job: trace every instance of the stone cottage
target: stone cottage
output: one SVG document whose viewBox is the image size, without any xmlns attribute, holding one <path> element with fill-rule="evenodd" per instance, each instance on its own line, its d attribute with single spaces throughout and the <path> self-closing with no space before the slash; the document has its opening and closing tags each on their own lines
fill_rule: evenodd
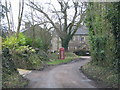
<svg viewBox="0 0 120 90">
<path fill-rule="evenodd" d="M 75 34 L 72 39 L 69 43 L 68 47 L 68 51 L 72 51 L 83 48 L 88 48 L 88 31 L 86 27 L 84 26 L 80 27 L 82 28 L 78 28 L 77 32 Z M 61 45 L 61 41 L 56 32 L 57 31 L 52 31 L 52 40 L 51 41 L 52 45 L 51 50 L 54 51 L 58 51 L 59 49 L 59 48 L 63 47 Z"/>
</svg>

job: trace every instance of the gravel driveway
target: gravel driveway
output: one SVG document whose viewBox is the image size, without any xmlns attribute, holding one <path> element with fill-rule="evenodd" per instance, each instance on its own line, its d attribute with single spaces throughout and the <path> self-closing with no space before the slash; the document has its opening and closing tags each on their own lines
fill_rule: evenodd
<svg viewBox="0 0 120 90">
<path fill-rule="evenodd" d="M 28 79 L 30 80 L 30 82 L 26 88 L 96 88 L 94 82 L 86 77 L 82 72 L 80 72 L 79 68 L 91 60 L 90 59 L 89 57 L 81 57 L 77 62 L 73 62 L 66 64 L 55 66 L 51 67 L 51 69 L 46 69 L 42 71 L 33 71 L 29 74 L 24 77 Z"/>
</svg>

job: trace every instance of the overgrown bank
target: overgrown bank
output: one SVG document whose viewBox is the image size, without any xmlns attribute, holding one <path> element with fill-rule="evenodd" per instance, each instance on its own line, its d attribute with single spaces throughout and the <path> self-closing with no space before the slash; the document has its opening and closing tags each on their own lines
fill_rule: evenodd
<svg viewBox="0 0 120 90">
<path fill-rule="evenodd" d="M 88 75 L 88 78 L 95 80 L 96 83 L 100 85 L 98 86 L 101 86 L 105 88 L 109 87 L 110 88 L 118 88 L 118 81 L 119 83 L 118 78 L 118 74 L 114 72 L 111 68 L 107 67 L 109 68 L 99 66 L 94 63 L 89 63 L 87 64 L 81 68 L 83 72 L 87 77 Z M 103 83 L 102 84 L 102 85 L 99 84 Z"/>
<path fill-rule="evenodd" d="M 2 87 L 5 88 L 23 88 L 26 84 L 27 86 L 28 80 L 25 79 L 18 73 L 17 68 L 25 69 L 38 70 L 42 68 L 43 68 L 43 66 L 48 59 L 49 61 L 48 55 L 47 57 L 47 52 L 46 52 L 40 48 L 37 47 L 37 45 L 35 46 L 30 45 L 32 44 L 32 39 L 27 37 L 22 33 L 20 33 L 18 38 L 17 39 L 16 35 L 12 35 L 9 37 L 3 38 L 2 47 L 3 47 L 2 50 Z M 38 39 L 37 43 L 39 41 Z M 42 47 L 42 42 L 41 45 Z M 39 43 L 38 45 L 40 45 Z"/>
<path fill-rule="evenodd" d="M 3 77 L 2 83 L 2 87 L 5 88 L 22 88 L 26 85 L 28 84 L 28 80 L 25 79 L 18 73 L 17 68 L 31 70 L 40 70 L 44 68 L 44 66 L 49 65 L 56 65 L 70 62 L 71 61 L 76 58 L 80 58 L 78 56 L 73 53 L 69 52 L 66 52 L 66 58 L 67 59 L 63 60 L 58 59 L 59 56 L 57 52 L 52 54 L 47 52 L 48 49 L 44 50 L 43 48 L 44 44 L 42 44 L 42 42 L 38 44 L 35 44 L 35 47 L 32 43 L 32 39 L 30 37 L 26 37 L 23 33 L 20 33 L 18 38 L 14 35 L 13 35 L 9 37 L 3 38 L 3 42 L 2 44 L 3 50 L 2 57 L 3 55 L 2 59 L 3 63 L 2 61 L 3 72 L 2 79 Z M 39 42 L 42 40 L 38 40 L 33 43 Z"/>
<path fill-rule="evenodd" d="M 26 86 L 28 84 L 28 80 L 24 79 L 21 75 L 20 76 L 15 65 L 12 58 L 10 52 L 9 54 L 9 49 L 4 49 L 2 55 L 2 88 L 20 88 Z"/>
<path fill-rule="evenodd" d="M 87 7 L 86 22 L 87 26 L 89 29 L 89 38 L 90 48 L 92 60 L 91 62 L 83 67 L 83 71 L 87 74 L 91 76 L 92 78 L 96 78 L 102 81 L 107 83 L 109 86 L 116 87 L 120 86 L 120 81 L 119 83 L 120 75 L 120 52 L 119 54 L 120 48 L 120 41 L 119 43 L 120 37 L 120 24 L 119 20 L 120 14 L 120 2 L 89 2 Z"/>
</svg>

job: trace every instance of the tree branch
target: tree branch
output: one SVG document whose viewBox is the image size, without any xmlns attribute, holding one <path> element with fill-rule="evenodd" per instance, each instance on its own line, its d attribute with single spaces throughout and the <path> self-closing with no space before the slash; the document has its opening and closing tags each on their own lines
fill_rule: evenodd
<svg viewBox="0 0 120 90">
<path fill-rule="evenodd" d="M 67 28 L 69 28 L 69 34 L 71 34 L 71 30 L 74 25 L 75 21 L 76 17 L 77 19 L 77 14 L 78 2 L 73 2 L 74 6 L 74 10 L 75 10 L 74 16 L 71 22 L 68 26 Z"/>
<path fill-rule="evenodd" d="M 33 5 L 27 5 L 29 6 L 43 14 L 50 22 L 53 26 L 59 35 L 60 37 L 64 38 L 65 34 L 63 31 L 58 28 L 48 15 L 47 13 L 46 13 L 40 8 L 32 2 L 30 3 Z"/>
<path fill-rule="evenodd" d="M 24 7 L 24 0 L 22 0 L 22 10 L 21 7 L 21 2 L 19 0 L 19 9 L 18 22 L 17 33 L 16 32 L 17 39 L 20 31 L 20 29 L 22 18 Z"/>
<path fill-rule="evenodd" d="M 52 12 L 55 12 L 57 16 L 60 23 L 60 30 L 63 28 L 61 27 L 62 25 L 61 19 L 59 15 L 57 10 L 56 9 L 53 4 L 51 4 L 55 11 Z"/>
<path fill-rule="evenodd" d="M 4 9 L 7 11 L 5 11 L 7 19 L 8 25 L 8 37 L 9 37 L 11 33 L 10 26 L 11 28 L 10 21 L 8 16 L 8 12 L 7 9 Z M 7 4 L 7 0 L 5 0 L 5 4 L 6 8 L 7 8 L 8 8 Z"/>
<path fill-rule="evenodd" d="M 81 23 L 83 21 L 85 14 L 84 12 L 82 15 L 81 13 L 80 19 L 76 26 L 76 27 L 72 33 L 71 36 L 73 36 L 76 32 L 78 29 L 78 28 L 82 26 Z"/>
</svg>

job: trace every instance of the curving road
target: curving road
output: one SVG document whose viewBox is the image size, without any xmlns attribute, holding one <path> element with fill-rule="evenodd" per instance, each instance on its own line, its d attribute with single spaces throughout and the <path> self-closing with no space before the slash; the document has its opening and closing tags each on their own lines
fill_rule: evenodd
<svg viewBox="0 0 120 90">
<path fill-rule="evenodd" d="M 82 57 L 76 62 L 70 62 L 72 63 L 62 65 L 54 66 L 50 69 L 46 69 L 42 71 L 33 71 L 29 74 L 25 76 L 26 78 L 30 80 L 30 82 L 28 86 L 25 88 L 96 88 L 94 82 L 86 77 L 82 72 L 80 72 L 79 68 L 91 60 L 90 59 L 89 57 Z"/>
</svg>

